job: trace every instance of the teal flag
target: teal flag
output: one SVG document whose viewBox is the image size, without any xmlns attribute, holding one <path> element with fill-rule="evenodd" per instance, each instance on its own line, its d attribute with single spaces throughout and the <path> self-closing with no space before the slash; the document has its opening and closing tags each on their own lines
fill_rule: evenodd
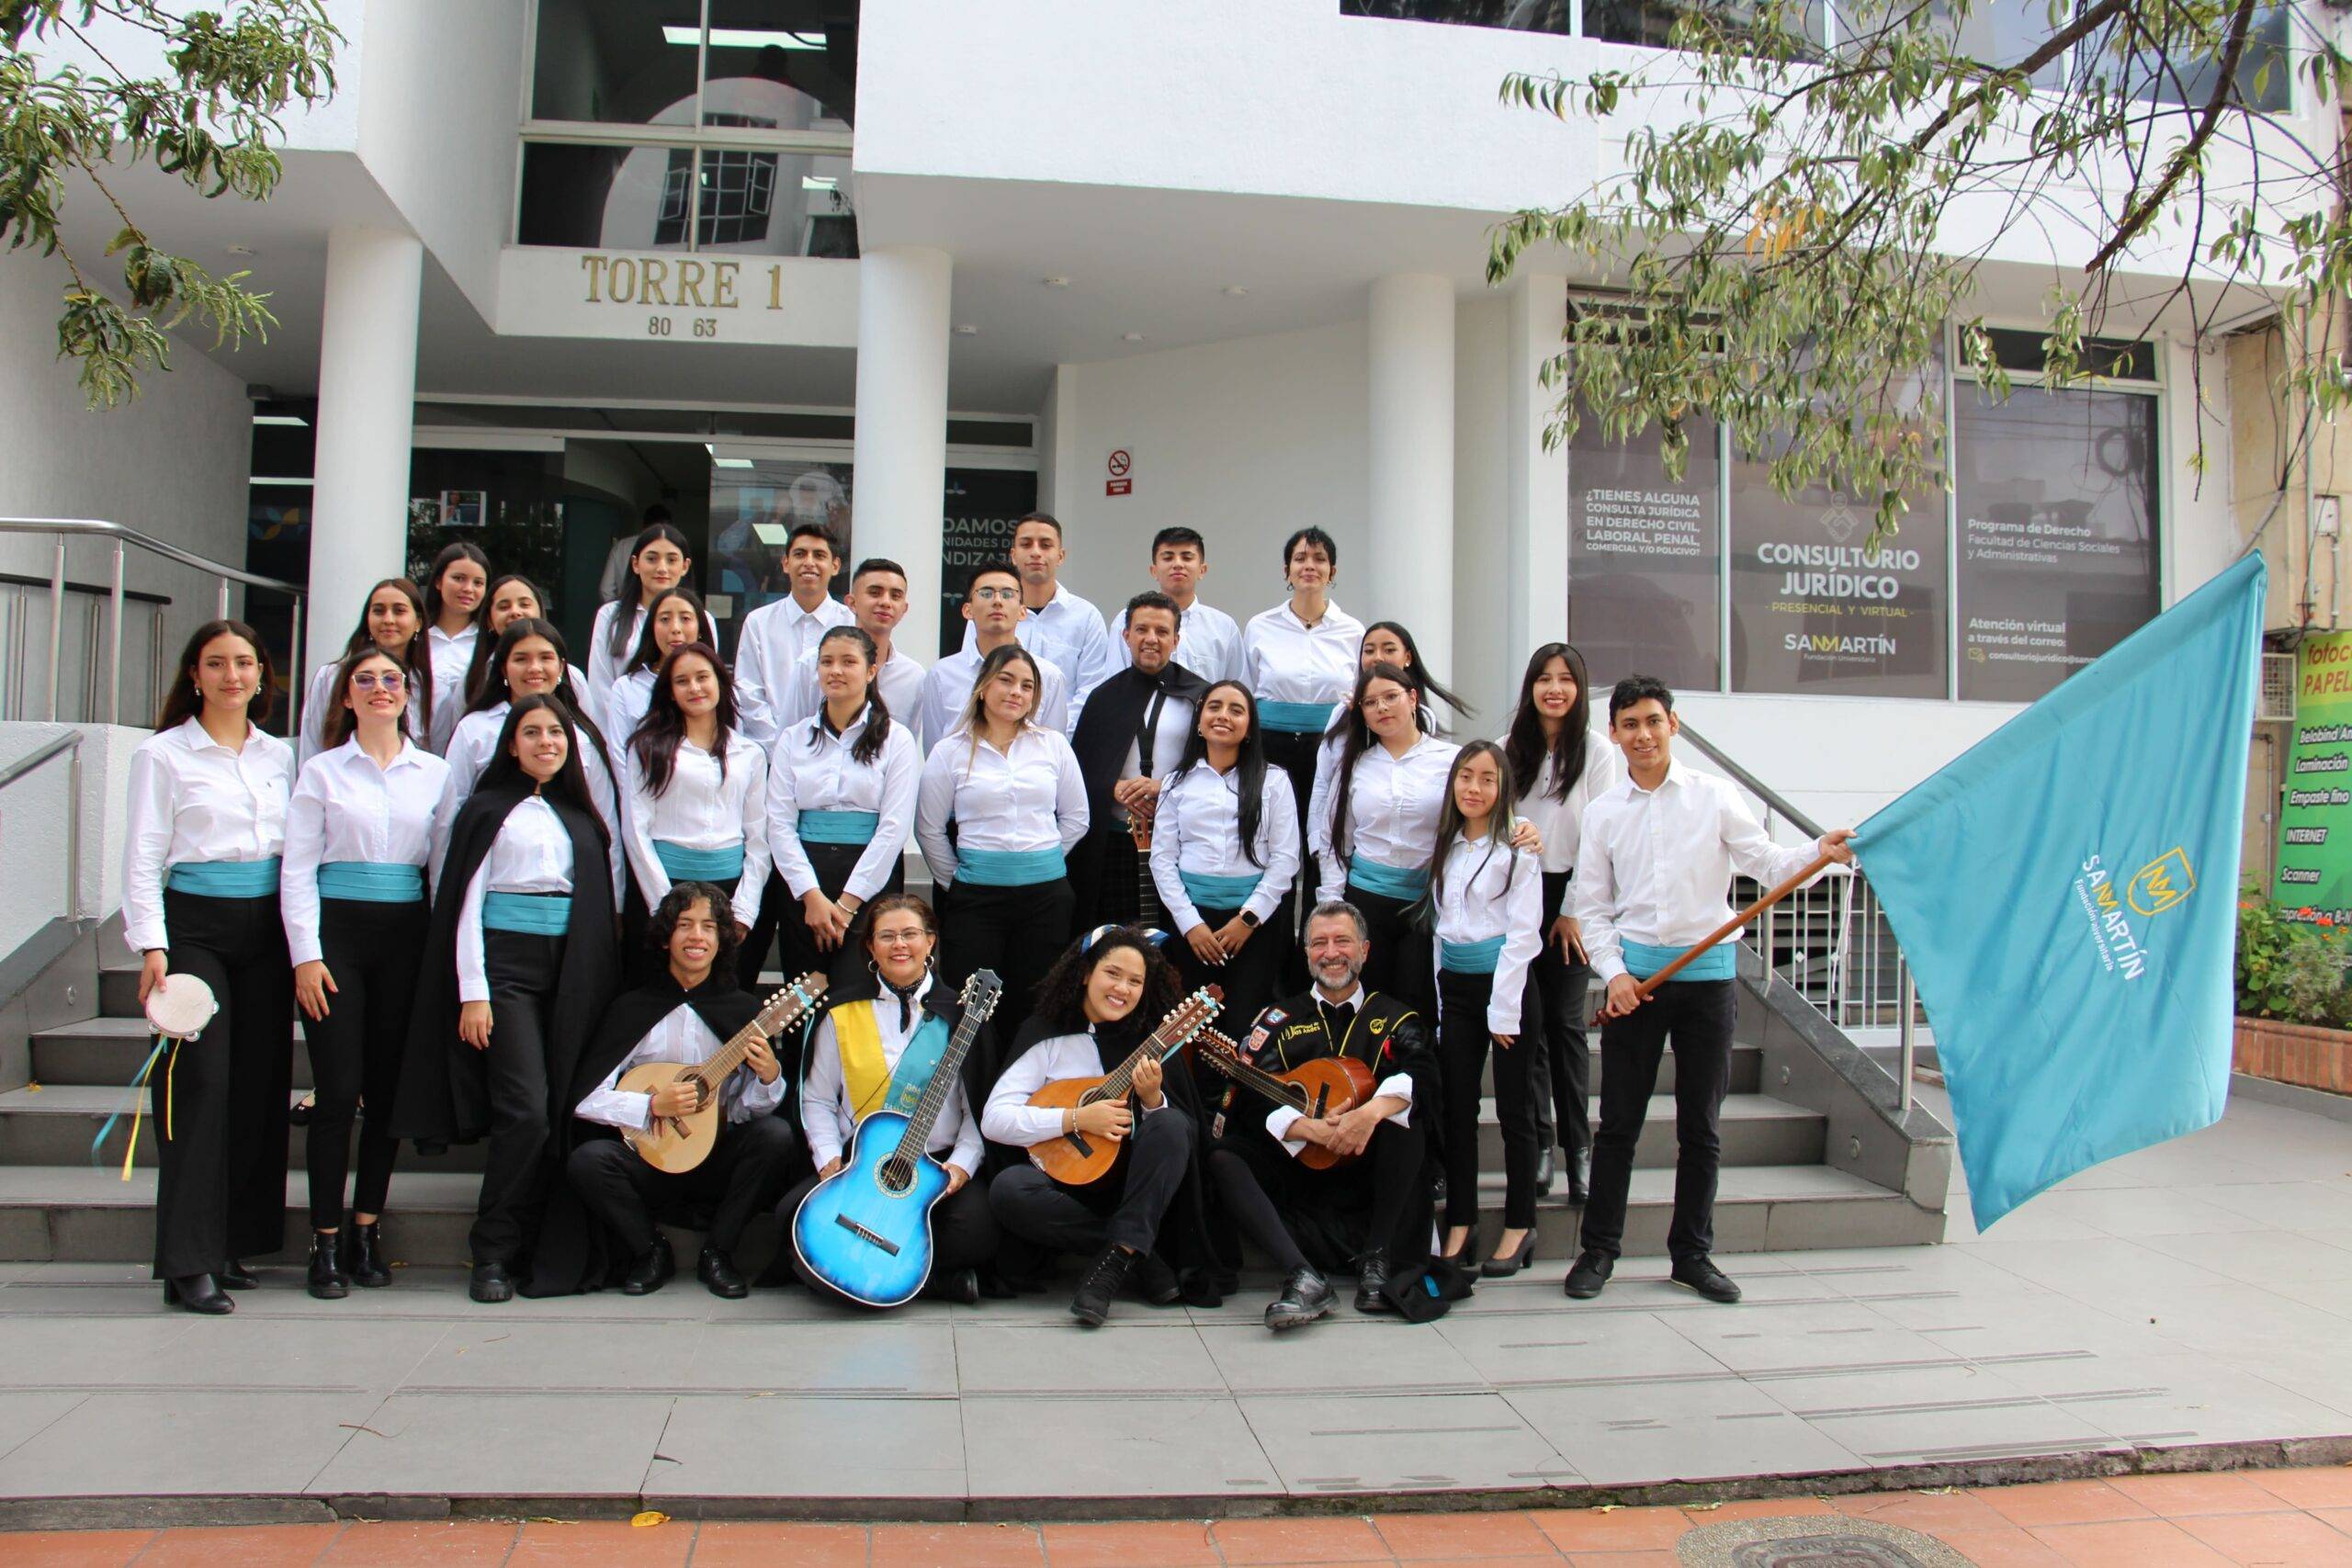
<svg viewBox="0 0 2352 1568">
<path fill-rule="evenodd" d="M 2035 1194 L 2091 1165 L 2213 1123 L 2225 1105 L 2232 1049 L 2234 928 L 2250 738 L 2256 696 L 2267 575 L 2259 556 L 2245 557 L 1860 826 L 1853 844 L 1910 964 L 1934 1031 L 1977 1223 L 1985 1226 Z"/>
</svg>

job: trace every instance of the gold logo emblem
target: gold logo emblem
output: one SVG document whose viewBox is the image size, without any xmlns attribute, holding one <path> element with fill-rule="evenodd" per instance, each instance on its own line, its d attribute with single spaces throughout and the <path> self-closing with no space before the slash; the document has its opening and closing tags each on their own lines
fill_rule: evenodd
<svg viewBox="0 0 2352 1568">
<path fill-rule="evenodd" d="M 2137 913 L 2152 917 L 2166 911 L 2187 899 L 2196 888 L 2196 878 L 2183 849 L 2176 847 L 2145 865 L 2132 879 L 2125 893 L 2130 905 Z"/>
</svg>

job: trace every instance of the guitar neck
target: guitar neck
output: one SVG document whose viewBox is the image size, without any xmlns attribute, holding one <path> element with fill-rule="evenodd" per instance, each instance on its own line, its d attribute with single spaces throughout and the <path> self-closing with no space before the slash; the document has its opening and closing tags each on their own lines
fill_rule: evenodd
<svg viewBox="0 0 2352 1568">
<path fill-rule="evenodd" d="M 960 1076 L 960 1066 L 988 1012 L 978 1008 L 967 1007 L 933 1071 L 927 1086 L 910 1117 L 898 1151 L 902 1156 L 912 1157 L 927 1152 L 930 1136 L 948 1096 Z"/>
<path fill-rule="evenodd" d="M 1220 1035 L 1210 1034 L 1204 1037 L 1210 1048 L 1201 1055 L 1215 1071 L 1256 1090 L 1275 1103 L 1304 1111 L 1307 1096 L 1298 1086 L 1288 1083 L 1218 1046 L 1231 1047 L 1231 1043 Z"/>
<path fill-rule="evenodd" d="M 746 1062 L 752 1043 L 765 1038 L 755 1022 L 747 1026 L 697 1067 L 694 1071 L 714 1093 Z"/>
<path fill-rule="evenodd" d="M 1182 1046 L 1182 1035 L 1171 1042 L 1162 1042 L 1160 1030 L 1157 1030 L 1117 1068 L 1104 1078 L 1102 1093 L 1105 1099 L 1124 1098 L 1130 1090 L 1135 1074 L 1148 1061 L 1164 1061 Z"/>
</svg>

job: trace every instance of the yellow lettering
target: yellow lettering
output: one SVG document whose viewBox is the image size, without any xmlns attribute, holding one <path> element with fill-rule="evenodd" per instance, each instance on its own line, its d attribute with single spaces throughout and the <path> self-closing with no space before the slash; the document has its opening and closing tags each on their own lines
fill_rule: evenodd
<svg viewBox="0 0 2352 1568">
<path fill-rule="evenodd" d="M 667 294 L 669 265 L 666 261 L 649 257 L 642 264 L 642 285 L 640 298 L 643 303 L 667 305 L 671 303 Z"/>
<path fill-rule="evenodd" d="M 713 278 L 713 308 L 732 310 L 739 307 L 735 293 L 735 278 L 741 264 L 729 261 L 720 261 L 710 264 Z"/>
<path fill-rule="evenodd" d="M 632 259 L 624 257 L 611 260 L 607 272 L 610 297 L 615 303 L 629 303 L 636 299 L 638 283 L 638 264 Z"/>
<path fill-rule="evenodd" d="M 781 271 L 780 265 L 771 265 L 768 270 L 768 278 L 770 285 L 770 299 L 768 310 L 781 310 Z"/>
<path fill-rule="evenodd" d="M 587 302 L 594 303 L 599 301 L 604 271 L 607 264 L 607 258 L 594 254 L 581 257 L 582 267 L 588 273 Z"/>
<path fill-rule="evenodd" d="M 693 260 L 681 260 L 678 264 L 678 301 L 680 305 L 708 308 L 708 303 L 704 295 L 704 263 Z"/>
</svg>

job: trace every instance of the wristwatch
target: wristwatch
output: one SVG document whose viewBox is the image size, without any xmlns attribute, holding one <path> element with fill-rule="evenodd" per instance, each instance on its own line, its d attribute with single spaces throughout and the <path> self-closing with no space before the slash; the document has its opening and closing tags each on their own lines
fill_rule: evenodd
<svg viewBox="0 0 2352 1568">
<path fill-rule="evenodd" d="M 1242 910 L 1238 917 L 1245 925 L 1253 930 L 1257 929 L 1261 923 L 1259 918 L 1253 913 L 1247 910 Z"/>
</svg>

